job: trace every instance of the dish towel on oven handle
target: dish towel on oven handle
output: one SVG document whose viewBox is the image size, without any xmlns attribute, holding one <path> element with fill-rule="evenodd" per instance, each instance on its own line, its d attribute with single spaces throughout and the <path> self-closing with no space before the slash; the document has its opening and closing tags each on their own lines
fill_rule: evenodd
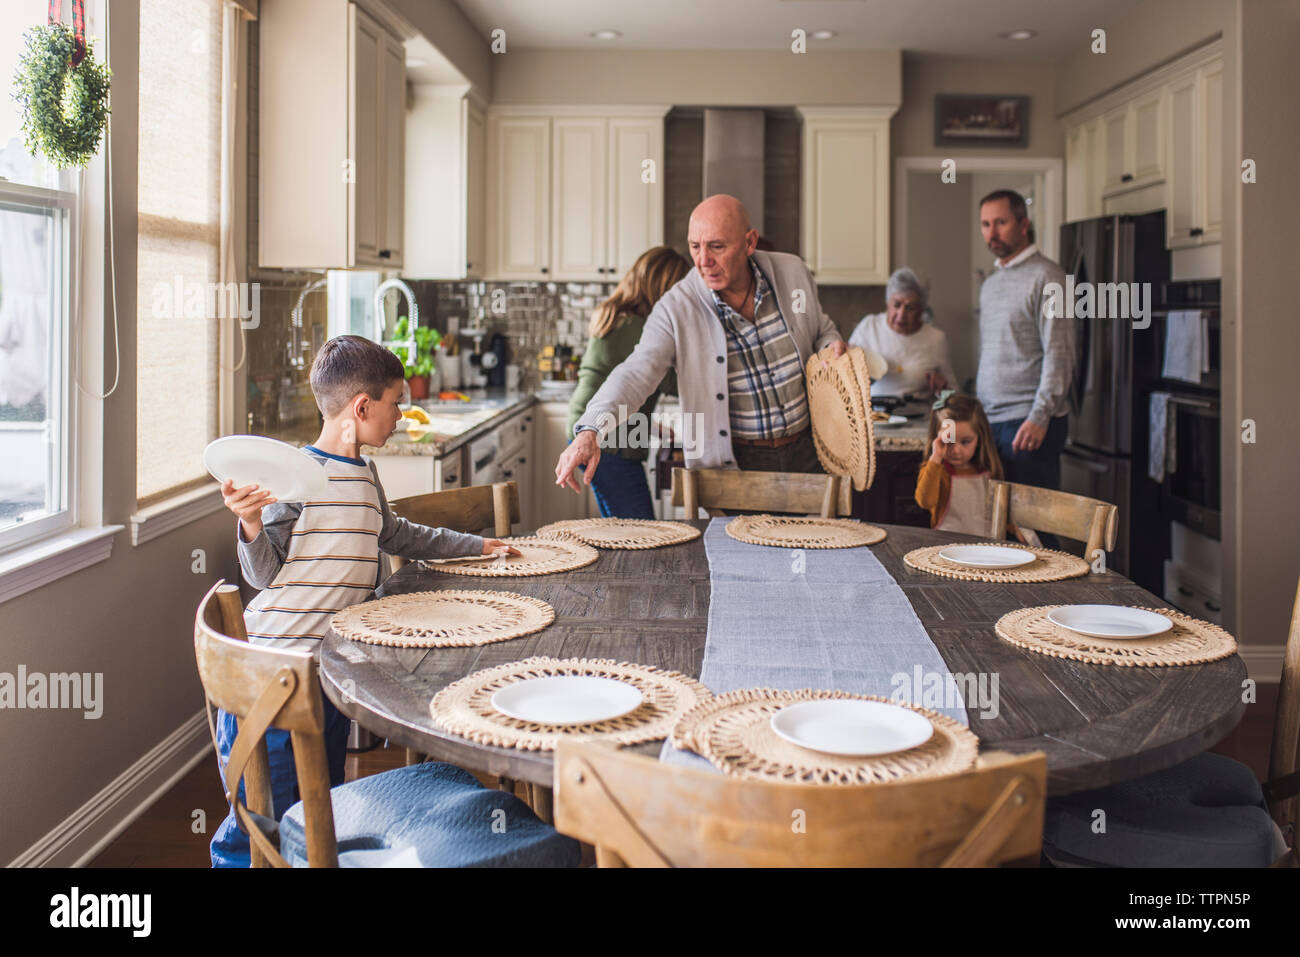
<svg viewBox="0 0 1300 957">
<path fill-rule="evenodd" d="M 1163 483 L 1167 474 L 1173 474 L 1177 467 L 1176 446 L 1176 418 L 1173 414 L 1174 410 L 1174 402 L 1169 392 L 1156 391 L 1151 393 L 1149 401 L 1149 437 L 1148 476 L 1157 483 Z"/>
<path fill-rule="evenodd" d="M 912 607 L 907 596 L 868 547 L 837 549 L 790 549 L 748 544 L 729 537 L 724 526 L 731 518 L 715 518 L 705 531 L 704 541 L 709 562 L 711 592 L 706 641 L 700 681 L 716 694 L 743 688 L 839 690 L 909 701 L 969 724 L 961 690 Z M 706 768 L 713 767 L 702 758 L 664 743 L 660 760 Z M 966 686 L 984 687 L 978 677 Z M 981 702 L 970 705 L 975 708 L 992 706 Z"/>
<path fill-rule="evenodd" d="M 1209 372 L 1208 318 L 1199 310 L 1172 311 L 1167 315 L 1165 344 L 1161 376 L 1165 378 L 1175 379 L 1199 385 L 1203 373 Z"/>
</svg>

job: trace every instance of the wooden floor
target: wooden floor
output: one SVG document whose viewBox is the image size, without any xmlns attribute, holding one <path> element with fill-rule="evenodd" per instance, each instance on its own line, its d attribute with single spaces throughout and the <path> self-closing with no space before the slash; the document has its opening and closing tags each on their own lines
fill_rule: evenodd
<svg viewBox="0 0 1300 957">
<path fill-rule="evenodd" d="M 90 862 L 89 867 L 210 867 L 209 848 L 210 837 L 228 812 L 214 759 L 201 762 Z M 1213 750 L 1247 764 L 1261 781 L 1265 775 L 1277 701 L 1277 684 L 1258 685 L 1258 702 L 1249 707 L 1240 725 Z M 380 746 L 374 750 L 347 758 L 348 781 L 405 765 L 405 755 L 403 748 Z M 484 783 L 494 787 L 495 782 L 483 777 Z M 201 819 L 205 826 L 198 832 Z"/>
</svg>

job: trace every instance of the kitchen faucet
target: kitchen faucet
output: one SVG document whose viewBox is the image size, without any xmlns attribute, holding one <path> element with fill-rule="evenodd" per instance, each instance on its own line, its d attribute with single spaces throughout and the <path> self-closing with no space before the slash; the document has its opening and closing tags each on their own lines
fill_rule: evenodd
<svg viewBox="0 0 1300 957">
<path fill-rule="evenodd" d="M 305 343 L 302 338 L 304 301 L 309 294 L 326 286 L 328 281 L 325 276 L 308 284 L 300 293 L 291 314 L 290 341 L 288 345 L 288 362 L 291 367 L 300 369 L 306 367 L 305 359 L 303 355 Z"/>
<path fill-rule="evenodd" d="M 375 290 L 376 322 L 376 341 L 381 345 L 390 347 L 397 346 L 406 348 L 407 362 L 413 366 L 416 361 L 416 331 L 418 327 L 418 306 L 412 289 L 403 280 L 394 278 L 381 283 Z M 408 306 L 408 337 L 404 340 L 384 340 L 386 326 L 386 312 L 384 302 L 386 293 L 393 288 L 399 289 L 405 298 Z"/>
</svg>

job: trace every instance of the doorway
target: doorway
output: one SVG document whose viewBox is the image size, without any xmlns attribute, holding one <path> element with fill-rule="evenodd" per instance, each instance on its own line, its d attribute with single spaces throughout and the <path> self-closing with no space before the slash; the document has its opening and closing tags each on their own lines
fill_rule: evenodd
<svg viewBox="0 0 1300 957">
<path fill-rule="evenodd" d="M 1012 188 L 1025 196 L 1039 249 L 1050 259 L 1056 259 L 1062 215 L 1063 162 L 1058 158 L 958 158 L 955 182 L 943 182 L 940 175 L 944 157 L 899 157 L 895 163 L 895 210 L 893 263 L 912 267 L 930 281 L 930 318 L 947 336 L 954 371 L 963 391 L 972 391 L 978 363 L 979 288 L 993 266 L 993 258 L 981 240 L 977 205 L 979 198 L 998 188 Z"/>
</svg>

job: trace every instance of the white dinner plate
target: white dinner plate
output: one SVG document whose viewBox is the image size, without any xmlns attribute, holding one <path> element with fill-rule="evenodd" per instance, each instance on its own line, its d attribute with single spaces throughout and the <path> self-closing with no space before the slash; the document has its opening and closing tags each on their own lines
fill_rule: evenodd
<svg viewBox="0 0 1300 957">
<path fill-rule="evenodd" d="M 907 423 L 908 419 L 904 416 L 896 414 L 891 414 L 887 420 L 873 422 L 873 428 L 893 428 Z"/>
<path fill-rule="evenodd" d="M 1022 548 L 988 545 L 955 545 L 943 549 L 938 553 L 940 557 L 957 564 L 974 568 L 1011 568 L 1026 565 L 1036 560 L 1036 555 L 1032 552 Z"/>
<path fill-rule="evenodd" d="M 850 699 L 829 699 L 802 702 L 783 708 L 771 717 L 771 727 L 776 734 L 795 745 L 819 752 L 847 756 L 861 756 L 893 753 L 916 747 L 928 741 L 934 732 L 931 722 L 916 711 L 891 703 Z"/>
<path fill-rule="evenodd" d="M 612 719 L 634 711 L 642 702 L 644 694 L 635 686 L 613 679 L 590 676 L 571 675 L 530 679 L 510 684 L 494 693 L 491 698 L 492 706 L 506 715 L 520 720 L 545 724 L 584 724 Z"/>
<path fill-rule="evenodd" d="M 1050 621 L 1067 629 L 1087 636 L 1116 639 L 1143 638 L 1162 634 L 1172 629 L 1173 623 L 1167 616 L 1142 609 L 1118 605 L 1094 604 L 1060 606 L 1047 614 Z"/>
<path fill-rule="evenodd" d="M 220 438 L 208 444 L 203 455 L 204 467 L 220 482 L 231 480 L 236 488 L 254 484 L 270 492 L 278 502 L 300 502 L 329 497 L 329 483 L 325 469 L 307 454 L 289 444 L 262 436 L 234 435 Z"/>
<path fill-rule="evenodd" d="M 884 377 L 888 372 L 889 367 L 887 361 L 877 353 L 867 348 L 863 348 L 865 362 L 869 377 L 873 383 Z"/>
</svg>

